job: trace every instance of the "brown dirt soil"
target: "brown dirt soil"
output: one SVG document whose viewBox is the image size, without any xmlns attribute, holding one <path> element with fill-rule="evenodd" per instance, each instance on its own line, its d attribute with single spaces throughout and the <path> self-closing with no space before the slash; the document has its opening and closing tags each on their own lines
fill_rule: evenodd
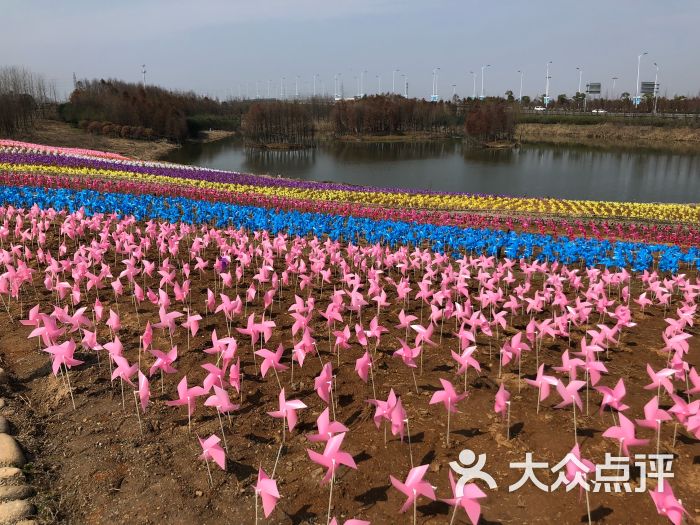
<svg viewBox="0 0 700 525">
<path fill-rule="evenodd" d="M 25 470 L 39 494 L 35 499 L 42 519 L 51 523 L 110 524 L 245 524 L 254 523 L 253 485 L 260 464 L 270 475 L 281 438 L 280 421 L 265 414 L 277 408 L 278 385 L 272 375 L 261 381 L 254 368 L 249 339 L 239 336 L 243 375 L 243 405 L 225 428 L 230 451 L 226 472 L 212 468 L 214 485 L 211 489 L 196 437 L 221 432 L 214 412 L 198 403 L 189 434 L 185 409 L 166 407 L 164 401 L 173 398 L 177 382 L 187 373 L 190 385 L 203 379 L 204 353 L 214 327 L 220 336 L 227 332 L 221 314 L 206 317 L 188 349 L 184 330 L 177 330 L 175 340 L 181 353 L 176 363 L 179 373 L 165 378 L 165 394 L 161 396 L 159 380 L 152 378 L 152 404 L 143 418 L 143 436 L 139 432 L 131 389 L 127 384 L 124 409 L 118 382 L 110 383 L 108 363 L 98 364 L 94 355 L 79 351 L 75 356 L 87 362 L 69 371 L 78 410 L 73 410 L 65 383 L 52 375 L 47 354 L 38 351 L 36 339 L 27 340 L 29 329 L 0 314 L 0 350 L 3 366 L 14 374 L 8 396 L 18 437 L 31 461 Z M 554 410 L 556 393 L 535 413 L 537 391 L 524 385 L 519 393 L 516 374 L 505 374 L 507 388 L 512 392 L 511 439 L 506 441 L 504 423 L 492 413 L 498 377 L 497 348 L 516 330 L 523 330 L 529 318 L 519 315 L 501 338 L 478 338 L 478 357 L 484 370 L 481 376 L 469 370 L 469 398 L 458 405 L 461 413 L 452 418 L 450 448 L 445 447 L 446 412 L 442 406 L 427 404 L 441 377 L 450 379 L 461 392 L 462 385 L 449 354 L 459 344 L 446 325 L 441 346 L 428 350 L 422 374 L 416 370 L 417 395 L 409 368 L 390 356 L 403 332 L 394 328 L 400 306 L 391 306 L 379 318 L 391 331 L 383 337 L 375 378 L 378 397 L 385 399 L 391 387 L 400 395 L 408 414 L 414 464 L 431 464 L 426 478 L 437 487 L 438 497 L 449 497 L 448 465 L 464 447 L 488 455 L 485 469 L 500 485 L 483 500 L 481 524 L 586 523 L 585 503 L 576 490 L 548 495 L 529 485 L 511 494 L 506 487 L 520 478 L 519 471 L 509 469 L 509 462 L 522 461 L 529 450 L 538 460 L 556 464 L 573 446 L 572 410 Z M 337 419 L 350 428 L 342 447 L 356 458 L 358 470 L 341 469 L 333 497 L 333 516 L 368 519 L 375 525 L 411 522 L 411 512 L 397 514 L 405 498 L 389 484 L 389 475 L 404 479 L 410 467 L 408 444 L 390 436 L 387 445 L 372 421 L 373 409 L 365 402 L 373 393 L 354 373 L 354 361 L 364 352 L 356 342 L 342 354 L 339 372 L 334 357 L 328 357 L 324 322 L 315 315 L 313 325 L 324 360 L 331 358 L 337 377 L 338 400 Z M 302 370 L 295 369 L 293 383 L 288 370 L 279 374 L 288 397 L 304 401 L 310 408 L 299 411 L 299 426 L 288 437 L 276 474 L 281 500 L 270 518 L 259 523 L 325 524 L 329 485 L 320 486 L 321 469 L 307 457 L 306 448 L 314 448 L 303 435 L 315 432 L 315 420 L 325 406 L 314 392 L 313 380 L 322 365 L 310 354 Z M 637 326 L 627 331 L 619 348 L 610 352 L 603 384 L 613 385 L 620 376 L 627 382 L 629 417 L 642 417 L 642 408 L 652 394 L 641 387 L 647 383 L 646 362 L 658 370 L 666 363 L 661 349 L 664 312 L 655 307 L 642 314 L 633 303 Z M 700 442 L 681 430 L 674 449 L 671 445 L 672 425 L 663 427 L 662 450 L 675 454 L 673 488 L 697 523 L 700 518 Z M 590 494 L 592 514 L 595 523 L 662 523 L 647 492 L 639 494 Z M 600 463 L 606 450 L 615 454 L 618 445 L 600 435 L 613 422 L 609 413 L 598 415 L 599 394 L 590 393 L 590 415 L 578 417 L 578 435 L 584 457 Z M 119 300 L 123 328 L 118 332 L 130 363 L 137 359 L 139 338 L 147 319 L 158 320 L 156 308 L 145 300 L 137 317 L 128 294 Z M 283 288 L 282 308 L 274 307 L 273 319 L 278 325 L 267 348 L 292 347 L 290 307 L 294 290 Z M 419 500 L 418 524 L 449 523 L 451 509 L 444 503 Z M 559 362 L 567 340 L 545 341 L 540 357 L 549 365 Z M 193 274 L 193 309 L 203 313 L 206 289 L 215 285 Z M 688 361 L 697 365 L 700 360 L 699 331 L 695 326 Z M 36 289 L 46 312 L 52 299 L 37 274 Z M 169 348 L 170 340 L 159 330 L 154 330 L 154 348 Z M 110 288 L 100 292 L 105 311 L 116 309 Z M 523 375 L 531 377 L 535 369 L 534 356 L 528 355 L 523 364 Z M 328 284 L 323 295 L 314 287 L 318 310 L 325 310 Z M 584 330 L 594 326 L 575 328 L 572 345 L 575 349 Z M 111 338 L 103 324 L 97 340 L 104 342 Z M 38 301 L 29 289 L 24 309 Z M 467 523 L 465 513 L 460 510 L 454 523 Z M 636 448 L 637 453 L 653 453 L 654 446 Z M 638 435 L 653 439 L 652 431 L 641 429 Z M 157 279 L 146 279 L 146 285 L 157 288 Z M 421 316 L 414 300 L 409 311 Z M 254 272 L 246 271 L 244 290 Z M 276 260 L 277 271 L 282 270 L 283 260 Z M 83 304 L 93 304 L 94 292 Z M 495 356 L 489 360 L 489 340 Z M 374 314 L 366 310 L 365 324 Z M 554 474 L 542 478 L 552 484 Z M 116 276 L 123 266 L 111 268 Z"/>
</svg>

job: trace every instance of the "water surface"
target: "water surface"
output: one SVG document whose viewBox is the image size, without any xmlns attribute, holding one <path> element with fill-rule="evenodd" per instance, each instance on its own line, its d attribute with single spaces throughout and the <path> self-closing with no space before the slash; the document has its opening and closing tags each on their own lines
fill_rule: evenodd
<svg viewBox="0 0 700 525">
<path fill-rule="evenodd" d="M 652 202 L 700 202 L 700 154 L 628 149 L 604 149 L 551 145 L 524 145 L 517 149 L 497 150 L 474 150 L 457 141 L 447 141 L 416 143 L 350 143 L 336 142 L 322 143 L 315 149 L 299 151 L 268 151 L 245 148 L 239 139 L 231 138 L 206 144 L 191 143 L 171 153 L 166 159 L 173 162 L 248 173 L 277 175 L 307 180 L 342 182 L 351 184 L 511 195 L 580 199 Z"/>
</svg>

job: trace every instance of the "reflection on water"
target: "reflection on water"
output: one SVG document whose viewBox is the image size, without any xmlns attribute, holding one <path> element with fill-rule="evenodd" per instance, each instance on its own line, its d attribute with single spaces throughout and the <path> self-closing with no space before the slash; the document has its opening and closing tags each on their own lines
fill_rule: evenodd
<svg viewBox="0 0 700 525">
<path fill-rule="evenodd" d="M 243 172 L 279 175 L 301 179 L 339 182 L 386 187 L 422 188 L 442 191 L 488 193 L 522 196 L 550 196 L 559 198 L 675 202 L 700 202 L 700 154 L 636 150 L 603 150 L 584 147 L 541 145 L 527 145 L 517 149 L 471 149 L 456 141 L 405 143 L 378 143 L 342 142 L 322 143 L 317 149 L 288 151 L 246 149 L 236 138 L 205 144 L 189 144 L 171 154 L 168 161 Z"/>
</svg>

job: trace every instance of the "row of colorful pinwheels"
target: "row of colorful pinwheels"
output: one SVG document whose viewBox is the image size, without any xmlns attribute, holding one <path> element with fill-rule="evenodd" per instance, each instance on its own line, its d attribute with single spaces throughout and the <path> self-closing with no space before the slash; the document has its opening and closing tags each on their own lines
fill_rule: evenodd
<svg viewBox="0 0 700 525">
<path fill-rule="evenodd" d="M 587 266 L 602 265 L 606 267 L 630 268 L 639 271 L 656 267 L 663 271 L 677 271 L 682 267 L 695 267 L 700 259 L 700 249 L 693 247 L 684 250 L 677 246 L 562 237 L 557 238 L 547 235 L 411 223 L 399 221 L 379 220 L 286 210 L 212 202 L 183 197 L 162 197 L 144 193 L 123 193 L 26 186 L 0 186 L 0 202 L 18 207 L 32 207 L 65 209 L 73 211 L 83 208 L 88 214 L 98 213 L 132 215 L 138 220 L 159 219 L 171 222 L 212 223 L 218 226 L 232 225 L 252 230 L 268 230 L 274 234 L 285 232 L 295 235 L 326 235 L 335 240 L 362 239 L 369 243 L 383 243 L 391 246 L 428 244 L 432 249 L 442 252 L 458 251 L 473 253 L 550 261 L 555 260 L 568 264 L 581 262 Z M 124 181 L 117 189 L 131 185 Z"/>
<path fill-rule="evenodd" d="M 455 258 L 426 249 L 332 242 L 297 224 L 301 236 L 283 234 L 285 220 L 316 221 L 312 216 L 287 214 L 273 218 L 268 211 L 236 208 L 239 229 L 150 220 L 159 206 L 184 207 L 184 200 L 104 194 L 44 189 L 45 196 L 33 194 L 40 205 L 0 208 L 0 237 L 10 249 L 1 248 L 0 296 L 8 313 L 19 314 L 31 340 L 36 338 L 70 393 L 76 411 L 92 401 L 88 395 L 74 394 L 70 376 L 89 369 L 91 379 L 103 372 L 96 355 L 109 361 L 111 380 L 133 395 L 137 429 L 155 402 L 186 412 L 188 428 L 206 425 L 201 412 L 216 413 L 219 431 L 198 440 L 211 485 L 216 484 L 210 462 L 226 470 L 228 457 L 236 457 L 241 437 L 224 427 L 223 420 L 238 413 L 243 380 L 272 385 L 274 396 L 241 400 L 250 409 L 244 417 L 281 419 L 281 443 L 277 453 L 264 458 L 251 492 L 267 518 L 291 488 L 277 482 L 280 455 L 294 452 L 286 444 L 308 406 L 318 408 L 317 433 L 309 433 L 302 453 L 326 471 L 320 484 L 329 486 L 327 524 L 333 523 L 334 486 L 344 469 L 359 470 L 345 438 L 373 426 L 370 421 L 339 420 L 338 383 L 355 383 L 359 406 L 374 406 L 373 423 L 397 436 L 412 465 L 404 481 L 391 475 L 395 468 L 375 461 L 372 468 L 387 468 L 384 479 L 407 498 L 399 511 L 413 510 L 413 523 L 417 522 L 417 500 L 437 498 L 428 464 L 414 464 L 408 408 L 422 396 L 408 396 L 426 363 L 443 371 L 428 403 L 446 411 L 445 441 L 450 451 L 450 433 L 474 397 L 488 395 L 502 421 L 497 430 L 510 441 L 510 421 L 529 402 L 533 418 L 544 424 L 563 414 L 570 423 L 570 452 L 559 480 L 577 501 L 585 490 L 589 524 L 591 520 L 589 493 L 597 465 L 606 449 L 629 457 L 633 450 L 672 450 L 678 453 L 677 478 L 649 488 L 645 508 L 639 495 L 625 516 L 643 522 L 642 509 L 654 509 L 677 525 L 687 513 L 671 486 L 686 499 L 694 489 L 680 480 L 692 471 L 692 438 L 700 438 L 700 376 L 689 358 L 700 292 L 697 278 L 588 268 L 584 271 L 556 263 L 478 256 Z M 624 343 L 650 309 L 657 312 L 659 353 L 643 350 L 649 385 L 611 367 L 632 351 Z M 471 482 L 458 489 L 450 471 L 451 494 L 442 501 L 465 512 L 473 524 L 479 522 L 486 486 Z M 580 441 L 577 420 L 589 416 L 589 398 L 614 421 L 601 435 Z M 294 368 L 298 377 L 314 381 L 311 393 L 287 396 Z M 499 389 L 469 388 L 469 371 L 499 384 Z M 230 207 L 207 210 L 206 221 L 226 223 L 235 216 L 216 217 Z M 23 304 L 39 299 L 42 285 L 51 297 L 23 313 Z M 195 278 L 213 285 L 202 294 L 190 291 Z M 643 407 L 627 395 L 631 382 L 643 399 Z M 139 344 L 125 345 L 120 338 L 137 331 Z M 158 376 L 167 378 L 160 395 L 150 385 Z M 397 376 L 409 369 L 414 383 L 395 383 Z M 378 362 L 395 372 L 379 379 Z M 132 324 L 124 326 L 124 313 L 133 311 Z M 83 205 L 92 213 L 65 212 Z M 559 398 L 556 404 L 547 401 L 553 389 Z M 56 201 L 61 211 L 41 206 Z M 201 321 L 220 330 L 199 329 Z M 178 370 L 189 358 L 189 373 Z M 497 508 L 499 498 L 490 498 L 489 505 Z M 471 425 L 480 415 L 468 413 Z M 31 201 L 28 189 L 20 198 Z M 289 319 L 292 328 L 280 328 Z"/>
<path fill-rule="evenodd" d="M 39 147 L 21 147 L 0 141 L 0 171 L 5 171 L 128 179 L 149 182 L 190 185 L 198 188 L 240 193 L 250 192 L 269 197 L 322 202 L 341 202 L 388 208 L 515 213 L 531 213 L 598 218 L 639 219 L 697 224 L 700 217 L 700 209 L 692 205 L 672 204 L 586 201 L 512 197 L 491 195 L 443 193 L 400 189 L 363 187 L 340 184 L 294 180 L 156 163 L 141 162 L 90 154 L 63 153 L 56 149 L 45 151 Z"/>
</svg>

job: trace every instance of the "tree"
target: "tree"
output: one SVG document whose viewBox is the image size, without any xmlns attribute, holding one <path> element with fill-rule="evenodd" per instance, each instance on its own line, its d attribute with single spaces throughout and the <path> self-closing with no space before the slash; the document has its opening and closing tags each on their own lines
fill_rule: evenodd
<svg viewBox="0 0 700 525">
<path fill-rule="evenodd" d="M 508 90 L 505 92 L 506 98 L 509 102 L 513 102 L 515 100 L 513 95 L 513 91 L 512 90 Z"/>
<path fill-rule="evenodd" d="M 531 99 L 529 96 L 525 95 L 523 95 L 521 100 L 521 104 L 526 106 L 531 104 Z"/>
</svg>

